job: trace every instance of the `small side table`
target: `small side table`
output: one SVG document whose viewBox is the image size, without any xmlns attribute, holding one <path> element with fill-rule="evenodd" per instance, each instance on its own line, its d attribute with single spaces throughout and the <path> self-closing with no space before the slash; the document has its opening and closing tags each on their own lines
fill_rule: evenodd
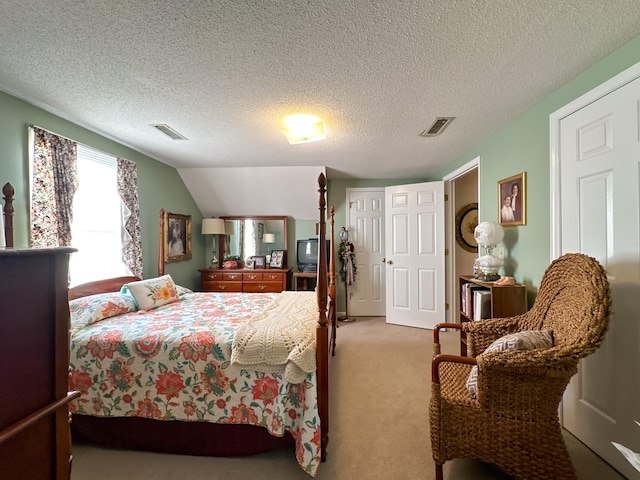
<svg viewBox="0 0 640 480">
<path fill-rule="evenodd" d="M 317 273 L 313 272 L 307 272 L 293 271 L 293 290 L 295 291 L 300 290 L 304 291 L 313 290 L 315 286 L 314 282 L 310 282 L 309 279 L 314 279 L 317 277 Z M 310 288 L 310 284 L 314 285 Z"/>
</svg>

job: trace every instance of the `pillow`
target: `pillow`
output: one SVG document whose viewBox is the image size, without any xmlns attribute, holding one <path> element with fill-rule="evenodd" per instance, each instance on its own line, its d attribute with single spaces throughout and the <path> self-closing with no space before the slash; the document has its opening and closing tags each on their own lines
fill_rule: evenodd
<svg viewBox="0 0 640 480">
<path fill-rule="evenodd" d="M 133 297 L 138 308 L 142 310 L 149 310 L 180 300 L 174 283 L 170 275 L 164 275 L 164 276 L 151 279 L 128 283 L 123 286 L 121 290 L 122 293 L 128 293 Z"/>
<path fill-rule="evenodd" d="M 547 330 L 534 330 L 530 331 L 524 331 L 503 336 L 496 340 L 489 346 L 483 353 L 520 350 L 532 350 L 540 348 L 549 348 L 553 346 L 552 332 Z M 466 383 L 471 398 L 475 399 L 477 395 L 478 369 L 476 364 L 472 369 Z"/>
<path fill-rule="evenodd" d="M 192 290 L 182 286 L 178 285 L 175 286 L 177 294 L 180 297 L 184 296 L 182 295 L 193 293 L 193 291 Z"/>
<path fill-rule="evenodd" d="M 100 321 L 104 319 L 134 311 L 137 309 L 134 299 L 130 295 L 119 292 L 112 292 L 93 295 L 72 300 L 69 303 L 71 325 L 74 330 Z"/>
</svg>

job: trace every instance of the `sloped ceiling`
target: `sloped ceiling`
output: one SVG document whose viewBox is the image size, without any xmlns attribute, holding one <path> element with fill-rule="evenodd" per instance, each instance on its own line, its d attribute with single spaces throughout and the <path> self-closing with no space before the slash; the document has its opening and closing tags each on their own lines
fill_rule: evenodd
<svg viewBox="0 0 640 480">
<path fill-rule="evenodd" d="M 405 0 L 227 1 L 3 0 L 0 18 L 0 89 L 120 142 L 176 168 L 326 166 L 329 178 L 423 178 L 445 165 L 639 33 L 640 13 L 637 0 Z M 328 137 L 326 141 L 289 146 L 281 132 L 282 119 L 290 113 L 313 113 L 324 118 Z M 442 135 L 430 139 L 418 136 L 438 116 L 457 117 Z M 149 124 L 166 123 L 188 138 L 188 142 L 170 140 Z"/>
</svg>

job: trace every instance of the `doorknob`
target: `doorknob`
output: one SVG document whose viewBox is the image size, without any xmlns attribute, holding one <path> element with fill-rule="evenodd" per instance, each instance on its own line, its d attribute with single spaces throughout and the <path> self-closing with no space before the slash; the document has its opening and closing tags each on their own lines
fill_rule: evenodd
<svg viewBox="0 0 640 480">
<path fill-rule="evenodd" d="M 384 263 L 386 263 L 390 265 L 393 263 L 391 260 L 387 260 L 386 258 L 382 258 L 381 262 Z"/>
<path fill-rule="evenodd" d="M 390 265 L 393 264 L 392 260 L 387 260 L 387 262 L 386 263 Z"/>
</svg>

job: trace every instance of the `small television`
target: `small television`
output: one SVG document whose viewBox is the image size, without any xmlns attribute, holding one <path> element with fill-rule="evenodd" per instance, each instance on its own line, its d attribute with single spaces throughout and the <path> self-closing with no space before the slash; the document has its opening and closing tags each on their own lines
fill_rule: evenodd
<svg viewBox="0 0 640 480">
<path fill-rule="evenodd" d="M 301 272 L 317 272 L 318 258 L 318 238 L 311 238 L 309 239 L 297 239 L 297 269 Z M 330 241 L 326 239 L 327 259 L 327 269 L 328 267 L 329 261 Z"/>
</svg>

